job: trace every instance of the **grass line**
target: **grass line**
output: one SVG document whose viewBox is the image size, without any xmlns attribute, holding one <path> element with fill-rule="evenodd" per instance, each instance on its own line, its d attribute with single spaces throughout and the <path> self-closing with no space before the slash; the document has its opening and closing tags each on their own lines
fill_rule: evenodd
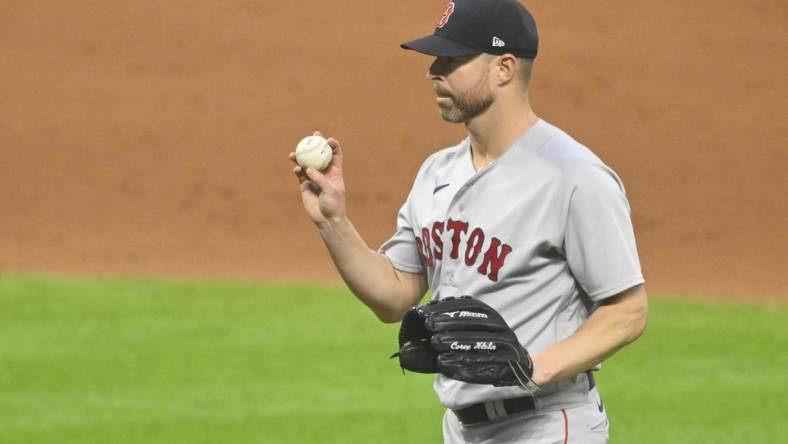
<svg viewBox="0 0 788 444">
<path fill-rule="evenodd" d="M 55 442 L 62 443 L 226 443 L 370 443 L 441 442 L 441 410 L 432 392 L 430 375 L 402 374 L 395 362 L 387 358 L 396 348 L 397 325 L 382 325 L 342 287 L 289 284 L 182 282 L 162 280 L 100 279 L 0 275 L 0 431 L 3 443 Z M 773 302 L 761 304 L 655 298 L 648 332 L 636 343 L 607 362 L 597 378 L 611 418 L 611 443 L 775 443 L 788 436 L 783 414 L 788 408 L 785 396 L 774 396 L 788 385 L 785 369 L 788 365 L 788 306 Z"/>
</svg>

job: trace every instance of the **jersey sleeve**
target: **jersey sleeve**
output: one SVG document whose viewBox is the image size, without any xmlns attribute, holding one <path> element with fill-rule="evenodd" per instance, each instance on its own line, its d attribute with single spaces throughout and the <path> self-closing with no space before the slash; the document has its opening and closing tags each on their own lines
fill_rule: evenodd
<svg viewBox="0 0 788 444">
<path fill-rule="evenodd" d="M 638 257 L 633 227 L 630 216 L 630 209 L 622 183 L 613 171 L 602 165 L 586 165 L 574 171 L 565 230 L 564 248 L 569 267 L 579 284 L 592 300 L 597 301 L 612 296 L 644 282 Z"/>
<path fill-rule="evenodd" d="M 423 273 L 426 271 L 420 256 L 416 239 L 415 234 L 412 227 L 410 207 L 410 196 L 400 210 L 397 217 L 397 226 L 395 234 L 379 248 L 379 252 L 387 256 L 397 270 L 413 273 Z"/>
</svg>

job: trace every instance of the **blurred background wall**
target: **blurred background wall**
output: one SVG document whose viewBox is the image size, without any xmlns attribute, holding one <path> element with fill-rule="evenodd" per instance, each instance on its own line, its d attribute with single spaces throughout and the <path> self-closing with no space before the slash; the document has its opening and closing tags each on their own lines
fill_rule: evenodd
<svg viewBox="0 0 788 444">
<path fill-rule="evenodd" d="M 445 123 L 437 115 L 430 86 L 423 76 L 431 59 L 399 49 L 398 42 L 430 33 L 446 0 L 392 2 L 271 0 L 184 1 L 0 0 L 0 271 L 275 279 L 339 280 L 315 231 L 303 213 L 287 154 L 299 139 L 317 129 L 340 140 L 345 148 L 350 216 L 373 249 L 393 232 L 396 213 L 422 160 L 436 149 L 454 144 L 464 136 L 464 127 Z M 784 0 L 724 1 L 523 1 L 536 17 L 542 40 L 532 88 L 532 101 L 538 114 L 589 146 L 622 177 L 627 186 L 645 274 L 651 289 L 729 296 L 755 295 L 788 297 L 788 126 L 788 4 Z"/>
</svg>

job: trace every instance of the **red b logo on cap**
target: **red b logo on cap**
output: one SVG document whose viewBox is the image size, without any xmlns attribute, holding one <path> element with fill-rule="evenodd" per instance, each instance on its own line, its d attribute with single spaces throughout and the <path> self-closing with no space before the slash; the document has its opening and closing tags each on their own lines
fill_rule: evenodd
<svg viewBox="0 0 788 444">
<path fill-rule="evenodd" d="M 440 19 L 436 25 L 437 28 L 442 28 L 448 22 L 449 18 L 454 11 L 455 5 L 453 1 L 449 1 L 444 12 L 443 13 Z"/>
</svg>

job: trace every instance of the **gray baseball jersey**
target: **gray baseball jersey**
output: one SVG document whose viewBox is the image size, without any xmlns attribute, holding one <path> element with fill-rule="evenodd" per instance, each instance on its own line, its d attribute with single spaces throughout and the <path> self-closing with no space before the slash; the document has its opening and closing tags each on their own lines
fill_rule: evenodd
<svg viewBox="0 0 788 444">
<path fill-rule="evenodd" d="M 619 177 L 588 149 L 557 128 L 539 119 L 497 160 L 477 173 L 473 167 L 469 139 L 431 155 L 420 168 L 410 193 L 398 216 L 396 233 L 380 249 L 400 271 L 426 273 L 433 298 L 467 295 L 480 299 L 499 311 L 529 352 L 536 354 L 571 335 L 589 315 L 594 303 L 643 283 L 625 191 Z M 469 384 L 437 375 L 435 389 L 443 406 L 456 409 L 478 402 L 524 395 L 520 388 Z M 589 381 L 584 373 L 574 378 L 543 387 L 536 395 L 537 408 L 545 410 L 588 401 Z"/>
</svg>

